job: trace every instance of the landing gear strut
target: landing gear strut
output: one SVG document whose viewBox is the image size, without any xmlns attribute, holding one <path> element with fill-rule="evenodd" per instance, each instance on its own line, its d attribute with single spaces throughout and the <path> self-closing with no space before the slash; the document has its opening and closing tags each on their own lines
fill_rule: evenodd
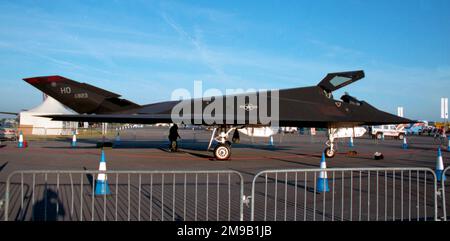
<svg viewBox="0 0 450 241">
<path fill-rule="evenodd" d="M 214 140 L 219 143 L 217 145 L 213 150 L 214 156 L 216 159 L 222 161 L 229 160 L 231 156 L 231 143 L 228 139 L 228 138 L 230 134 L 233 130 L 236 130 L 236 128 L 231 128 L 227 130 L 226 126 L 225 128 L 220 128 L 220 134 L 216 135 L 218 128 L 214 128 L 208 147 L 208 150 L 210 150 L 213 142 Z"/>
<path fill-rule="evenodd" d="M 334 135 L 337 130 L 336 128 L 329 128 L 328 131 L 328 140 L 326 143 L 327 146 L 324 151 L 326 158 L 332 158 L 335 156 L 336 152 L 334 144 Z"/>
</svg>

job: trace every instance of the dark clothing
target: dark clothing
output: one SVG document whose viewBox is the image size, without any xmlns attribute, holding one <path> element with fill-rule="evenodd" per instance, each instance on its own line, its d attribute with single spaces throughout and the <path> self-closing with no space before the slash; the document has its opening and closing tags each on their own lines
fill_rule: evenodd
<svg viewBox="0 0 450 241">
<path fill-rule="evenodd" d="M 178 133 L 178 126 L 176 125 L 174 125 L 170 128 L 169 133 L 169 140 L 170 142 L 175 141 L 179 138 L 181 138 Z"/>
<path fill-rule="evenodd" d="M 171 151 L 177 151 L 178 146 L 177 145 L 177 139 L 180 138 L 181 138 L 178 133 L 178 127 L 175 123 L 169 130 L 169 139 L 170 143 L 169 147 Z"/>
</svg>

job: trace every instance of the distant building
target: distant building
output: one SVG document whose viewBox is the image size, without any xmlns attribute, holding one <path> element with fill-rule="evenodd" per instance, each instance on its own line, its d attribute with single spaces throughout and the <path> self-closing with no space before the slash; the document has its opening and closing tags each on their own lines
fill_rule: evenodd
<svg viewBox="0 0 450 241">
<path fill-rule="evenodd" d="M 77 113 L 69 109 L 53 98 L 49 96 L 45 96 L 43 103 L 36 107 L 27 111 L 19 112 L 19 128 L 25 135 L 29 134 L 36 135 L 70 135 L 73 129 L 75 129 L 79 126 L 77 122 L 53 121 L 49 118 L 39 117 L 45 115 L 71 114 L 75 114 Z"/>
</svg>

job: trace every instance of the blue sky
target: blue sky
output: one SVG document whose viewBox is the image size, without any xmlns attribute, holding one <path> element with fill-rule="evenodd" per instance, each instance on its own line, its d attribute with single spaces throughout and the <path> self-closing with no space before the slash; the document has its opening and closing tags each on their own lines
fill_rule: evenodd
<svg viewBox="0 0 450 241">
<path fill-rule="evenodd" d="M 364 69 L 367 77 L 343 90 L 388 112 L 395 113 L 398 106 L 404 106 L 406 116 L 415 119 L 439 120 L 440 114 L 440 98 L 450 96 L 450 0 L 411 0 L 407 1 L 361 0 L 339 1 L 335 0 L 309 1 L 142 1 L 133 0 L 113 1 L 10 1 L 0 0 L 0 111 L 17 111 L 34 107 L 41 101 L 41 93 L 21 79 L 27 77 L 57 74 L 113 91 L 132 101 L 142 104 L 170 99 L 171 92 L 179 87 L 193 90 L 194 80 L 202 80 L 204 88 L 217 88 L 225 92 L 227 88 L 260 89 L 286 88 L 315 85 L 329 72 Z M 334 94 L 338 98 L 343 91 Z"/>
</svg>

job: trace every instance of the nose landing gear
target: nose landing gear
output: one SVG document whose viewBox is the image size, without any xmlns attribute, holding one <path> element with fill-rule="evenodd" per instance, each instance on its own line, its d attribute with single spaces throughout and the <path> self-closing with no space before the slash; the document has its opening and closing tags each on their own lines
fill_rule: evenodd
<svg viewBox="0 0 450 241">
<path fill-rule="evenodd" d="M 328 131 L 328 140 L 326 143 L 327 146 L 324 151 L 326 158 L 332 158 L 335 156 L 336 152 L 335 147 L 334 149 L 334 144 L 335 134 L 337 130 L 336 128 L 329 128 Z"/>
</svg>

